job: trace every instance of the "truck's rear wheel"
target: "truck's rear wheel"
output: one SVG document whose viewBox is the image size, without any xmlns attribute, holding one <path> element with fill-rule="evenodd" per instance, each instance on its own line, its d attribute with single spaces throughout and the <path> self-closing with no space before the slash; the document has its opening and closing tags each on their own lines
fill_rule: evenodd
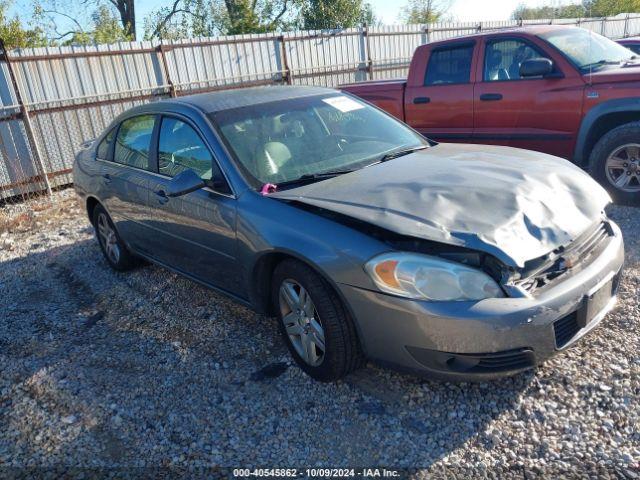
<svg viewBox="0 0 640 480">
<path fill-rule="evenodd" d="M 613 129 L 602 137 L 591 152 L 589 163 L 591 175 L 602 185 L 606 188 L 616 203 L 636 205 L 640 204 L 640 122 L 633 122 Z"/>
</svg>

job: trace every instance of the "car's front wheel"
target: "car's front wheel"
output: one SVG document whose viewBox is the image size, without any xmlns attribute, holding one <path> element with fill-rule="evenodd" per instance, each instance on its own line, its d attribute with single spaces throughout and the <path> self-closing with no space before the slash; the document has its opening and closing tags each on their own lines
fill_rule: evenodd
<svg viewBox="0 0 640 480">
<path fill-rule="evenodd" d="M 272 298 L 278 313 L 280 331 L 296 363 L 312 378 L 322 381 L 336 381 L 361 366 L 364 361 L 354 324 L 341 301 L 330 285 L 308 266 L 296 260 L 285 260 L 277 266 L 273 274 L 272 291 Z"/>
<path fill-rule="evenodd" d="M 612 198 L 618 203 L 640 205 L 640 122 L 633 122 L 616 128 L 604 135 L 595 146 L 590 156 L 590 170 L 593 177 L 608 190 Z"/>
<path fill-rule="evenodd" d="M 128 270 L 138 265 L 138 260 L 128 249 L 118 234 L 112 221 L 109 215 L 101 205 L 96 205 L 93 212 L 93 224 L 98 241 L 105 258 L 111 267 L 119 271 Z"/>
</svg>

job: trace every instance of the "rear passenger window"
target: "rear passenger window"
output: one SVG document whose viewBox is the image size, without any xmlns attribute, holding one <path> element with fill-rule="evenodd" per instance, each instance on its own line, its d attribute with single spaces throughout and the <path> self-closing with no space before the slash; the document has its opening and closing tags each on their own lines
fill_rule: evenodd
<svg viewBox="0 0 640 480">
<path fill-rule="evenodd" d="M 155 119 L 155 115 L 142 115 L 125 120 L 121 123 L 117 134 L 114 155 L 114 162 L 146 170 L 150 170 L 149 159 L 149 152 Z"/>
<path fill-rule="evenodd" d="M 97 149 L 96 157 L 103 160 L 109 160 L 110 147 L 113 141 L 115 129 L 112 129 L 104 138 L 100 143 Z"/>
<path fill-rule="evenodd" d="M 470 80 L 471 64 L 473 55 L 474 45 L 461 45 L 448 48 L 442 48 L 432 51 L 429 60 L 425 76 L 424 86 L 469 83 Z"/>
</svg>

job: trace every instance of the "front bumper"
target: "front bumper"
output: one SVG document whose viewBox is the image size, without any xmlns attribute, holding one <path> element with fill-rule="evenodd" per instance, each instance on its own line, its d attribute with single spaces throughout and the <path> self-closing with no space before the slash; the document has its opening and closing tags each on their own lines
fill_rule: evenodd
<svg viewBox="0 0 640 480">
<path fill-rule="evenodd" d="M 410 300 L 343 284 L 339 287 L 355 319 L 362 345 L 368 357 L 383 364 L 447 379 L 472 380 L 488 379 L 515 373 L 535 366 L 559 351 L 568 347 L 594 328 L 615 304 L 615 295 L 624 257 L 624 248 L 621 231 L 612 221 L 613 234 L 604 250 L 584 268 L 533 298 L 495 298 L 474 302 L 431 302 Z M 609 288 L 606 300 L 586 325 L 580 322 L 579 317 L 585 297 L 602 288 Z"/>
</svg>

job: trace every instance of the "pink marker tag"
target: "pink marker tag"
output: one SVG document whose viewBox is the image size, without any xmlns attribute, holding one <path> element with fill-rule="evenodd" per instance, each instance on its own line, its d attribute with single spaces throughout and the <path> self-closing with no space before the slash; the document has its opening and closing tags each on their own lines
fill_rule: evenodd
<svg viewBox="0 0 640 480">
<path fill-rule="evenodd" d="M 277 185 L 269 183 L 262 185 L 261 192 L 261 194 L 264 195 L 268 195 L 268 194 L 276 192 L 277 188 Z"/>
</svg>

